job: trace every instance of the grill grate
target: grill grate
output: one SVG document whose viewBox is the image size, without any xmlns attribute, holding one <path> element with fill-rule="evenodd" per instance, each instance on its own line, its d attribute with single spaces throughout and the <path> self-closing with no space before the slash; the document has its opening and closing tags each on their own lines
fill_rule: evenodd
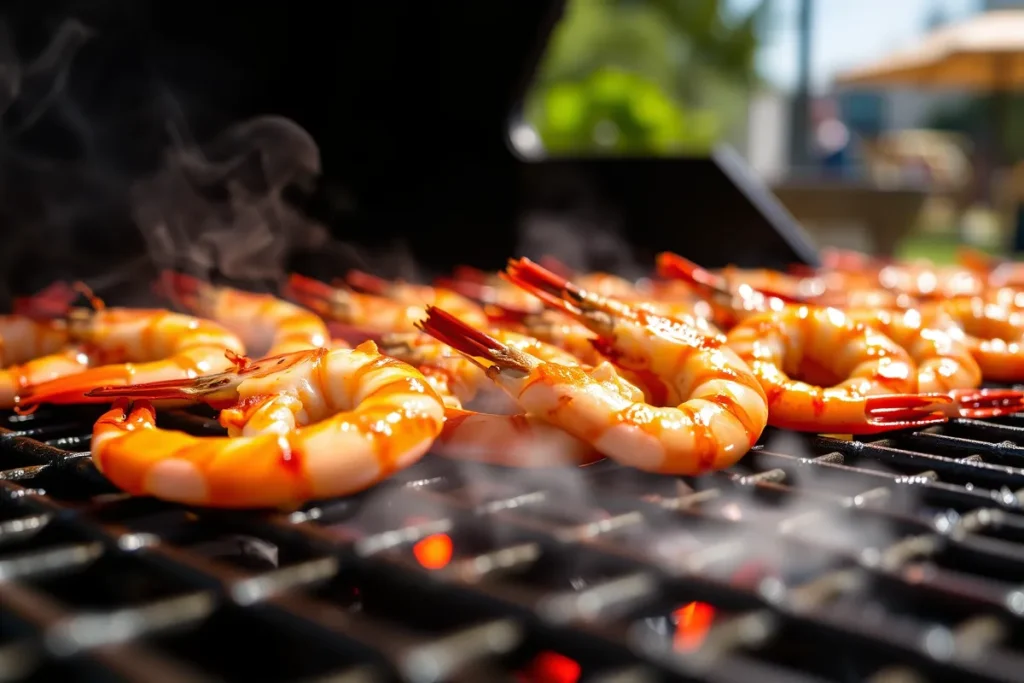
<svg viewBox="0 0 1024 683">
<path fill-rule="evenodd" d="M 84 409 L 43 409 L 31 416 L 0 415 L 0 680 L 251 681 L 601 681 L 922 681 L 1020 681 L 1024 652 L 1024 415 L 990 421 L 958 420 L 922 431 L 862 440 L 803 436 L 769 430 L 756 449 L 731 470 L 696 478 L 658 477 L 603 462 L 577 471 L 503 471 L 428 458 L 364 495 L 315 504 L 293 513 L 263 514 L 200 510 L 120 495 L 96 472 L 88 458 L 89 427 L 97 412 Z M 220 432 L 208 417 L 182 412 L 160 416 L 163 425 L 199 433 Z"/>
</svg>

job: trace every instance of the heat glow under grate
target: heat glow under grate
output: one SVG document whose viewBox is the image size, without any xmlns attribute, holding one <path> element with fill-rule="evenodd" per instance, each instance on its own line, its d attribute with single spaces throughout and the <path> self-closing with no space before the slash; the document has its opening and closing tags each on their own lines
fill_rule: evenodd
<svg viewBox="0 0 1024 683">
<path fill-rule="evenodd" d="M 1020 681 L 1024 661 L 1024 415 L 991 421 L 957 420 L 936 428 L 857 441 L 767 431 L 757 449 L 728 471 L 691 479 L 649 475 L 604 462 L 575 471 L 513 471 L 458 464 L 429 456 L 418 465 L 361 496 L 315 504 L 293 513 L 231 513 L 194 509 L 120 495 L 96 473 L 87 457 L 92 411 L 43 409 L 29 417 L 0 414 L 0 681 L 88 680 L 169 681 L 535 681 L 553 683 L 689 680 L 724 681 Z M 161 424 L 198 433 L 218 433 L 215 421 L 188 413 L 168 413 Z"/>
</svg>

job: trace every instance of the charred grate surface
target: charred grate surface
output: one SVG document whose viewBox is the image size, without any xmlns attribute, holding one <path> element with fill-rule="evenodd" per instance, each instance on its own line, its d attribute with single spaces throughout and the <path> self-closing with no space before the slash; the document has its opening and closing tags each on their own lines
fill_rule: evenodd
<svg viewBox="0 0 1024 683">
<path fill-rule="evenodd" d="M 769 432 L 755 451 L 729 471 L 692 479 L 654 476 L 603 463 L 576 471 L 500 471 L 430 458 L 364 495 L 315 504 L 293 513 L 232 513 L 195 509 L 119 495 L 93 468 L 88 457 L 90 410 L 42 410 L 29 417 L 0 414 L 0 680 L 254 681 L 480 681 L 611 682 L 682 680 L 733 681 L 1020 681 L 1024 661 L 1024 416 L 989 421 L 959 420 L 923 431 L 855 441 Z M 212 420 L 181 412 L 161 417 L 165 425 L 203 434 L 220 430 Z"/>
</svg>

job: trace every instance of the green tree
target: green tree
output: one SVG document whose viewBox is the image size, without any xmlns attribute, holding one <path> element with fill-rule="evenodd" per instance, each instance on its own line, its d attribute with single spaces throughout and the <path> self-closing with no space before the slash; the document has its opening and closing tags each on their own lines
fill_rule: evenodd
<svg viewBox="0 0 1024 683">
<path fill-rule="evenodd" d="M 555 32 L 525 112 L 550 152 L 680 153 L 705 151 L 743 117 L 747 92 L 755 79 L 754 65 L 760 22 L 765 18 L 765 2 L 744 16 L 729 17 L 723 0 L 570 0 L 563 20 Z"/>
</svg>

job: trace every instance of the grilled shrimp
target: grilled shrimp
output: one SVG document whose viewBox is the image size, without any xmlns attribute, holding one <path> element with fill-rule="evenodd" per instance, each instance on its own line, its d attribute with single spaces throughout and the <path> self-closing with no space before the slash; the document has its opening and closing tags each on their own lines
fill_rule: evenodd
<svg viewBox="0 0 1024 683">
<path fill-rule="evenodd" d="M 916 367 L 907 351 L 890 339 L 872 328 L 852 321 L 839 309 L 801 306 L 752 316 L 735 326 L 727 335 L 728 344 L 751 367 L 768 397 L 769 425 L 801 431 L 861 434 L 928 425 L 946 421 L 944 412 L 953 399 L 944 395 L 917 395 Z M 808 381 L 797 380 L 793 376 L 804 376 Z"/>
<path fill-rule="evenodd" d="M 261 357 L 330 346 L 348 346 L 336 340 L 332 342 L 330 332 L 321 318 L 311 311 L 268 294 L 258 294 L 227 287 L 215 286 L 190 276 L 174 272 L 165 272 L 162 277 L 162 288 L 189 311 L 217 322 L 236 334 L 242 339 L 252 356 Z"/>
<path fill-rule="evenodd" d="M 100 300 L 93 297 L 94 310 L 80 308 L 72 309 L 68 315 L 67 330 L 69 341 L 82 346 L 92 362 L 99 365 L 78 373 L 30 385 L 18 394 L 16 401 L 20 409 L 28 409 L 43 403 L 103 403 L 105 399 L 86 396 L 91 389 L 111 385 L 125 386 L 161 380 L 188 379 L 224 371 L 232 366 L 245 351 L 244 345 L 236 336 L 216 323 L 191 316 L 154 309 L 105 308 Z"/>
<path fill-rule="evenodd" d="M 351 349 L 314 349 L 262 359 L 233 372 L 192 379 L 96 390 L 93 396 L 120 399 L 94 426 L 91 455 L 97 468 L 118 487 L 132 495 L 148 495 L 175 502 L 224 508 L 286 507 L 314 499 L 347 495 L 363 490 L 418 461 L 428 450 L 444 424 L 444 404 L 418 371 L 406 364 L 379 353 L 372 341 Z M 148 400 L 138 400 L 129 411 L 128 398 L 204 402 L 222 409 L 220 418 L 230 435 L 198 437 L 156 427 L 154 409 Z"/>
<path fill-rule="evenodd" d="M 960 297 L 932 304 L 927 310 L 937 309 L 948 314 L 956 325 L 950 331 L 952 335 L 967 344 L 980 368 L 984 379 L 995 382 L 1015 382 L 1024 380 L 1024 312 L 989 303 L 979 297 Z"/>
<path fill-rule="evenodd" d="M 423 319 L 425 306 L 438 306 L 450 311 L 468 324 L 484 328 L 488 323 L 487 313 L 480 305 L 463 295 L 445 288 L 414 284 L 401 281 L 391 281 L 357 270 L 352 270 L 346 275 L 345 282 L 355 289 L 391 299 L 420 309 L 419 320 Z"/>
<path fill-rule="evenodd" d="M 923 313 L 917 310 L 890 311 L 871 308 L 867 309 L 848 309 L 843 311 L 850 320 L 868 325 L 882 333 L 905 349 L 916 364 L 917 391 L 924 393 L 941 393 L 950 395 L 961 416 L 973 418 L 995 417 L 1024 410 L 1024 392 L 996 389 L 979 389 L 982 381 L 982 371 L 972 354 L 970 347 L 953 328 L 953 321 L 941 310 L 934 308 Z"/>
<path fill-rule="evenodd" d="M 446 421 L 444 429 L 433 448 L 433 452 L 446 457 L 514 467 L 548 466 L 589 462 L 601 457 L 592 446 L 535 416 L 524 413 L 522 408 L 504 392 L 497 390 L 506 405 L 497 406 L 488 394 L 487 413 L 464 409 L 460 403 L 470 403 L 486 388 L 493 386 L 482 369 L 446 344 L 427 335 L 392 335 L 384 338 L 381 345 L 383 351 L 415 366 L 429 379 L 434 376 L 432 384 L 444 398 L 445 389 L 457 394 L 456 405 L 446 400 Z M 496 329 L 492 335 L 510 347 L 545 361 L 570 366 L 580 366 L 579 361 L 566 351 L 524 335 Z M 606 362 L 594 368 L 585 368 L 588 375 L 623 395 L 639 401 L 643 396 L 642 391 L 619 376 L 611 365 Z"/>
<path fill-rule="evenodd" d="M 30 385 L 78 373 L 88 368 L 89 358 L 81 349 L 69 345 L 68 329 L 63 320 L 37 320 L 21 315 L 2 315 L 0 319 L 0 409 L 8 409 L 15 406 L 17 396 Z"/>
<path fill-rule="evenodd" d="M 414 323 L 422 318 L 425 314 L 422 306 L 412 305 L 382 296 L 357 292 L 329 285 L 294 273 L 289 278 L 285 293 L 290 298 L 294 299 L 326 319 L 348 325 L 374 335 L 401 332 L 416 333 Z"/>
<path fill-rule="evenodd" d="M 596 450 L 620 463 L 647 471 L 677 474 L 695 474 L 732 465 L 754 445 L 762 432 L 768 414 L 762 391 L 748 372 L 749 383 L 737 382 L 718 373 L 695 387 L 694 399 L 678 407 L 657 407 L 629 399 L 587 375 L 582 368 L 544 362 L 508 346 L 433 307 L 423 325 L 425 331 L 438 336 L 486 369 L 488 376 L 531 412 L 592 445 Z M 639 324 L 628 319 L 604 320 L 598 324 L 611 324 L 615 330 Z M 692 355 L 707 355 L 703 348 Z"/>
<path fill-rule="evenodd" d="M 488 376 L 517 399 L 524 408 L 592 444 L 598 451 L 624 464 L 651 471 L 689 475 L 732 465 L 758 441 L 767 421 L 767 400 L 755 377 L 718 336 L 708 335 L 696 328 L 583 291 L 571 283 L 525 259 L 510 262 L 507 277 L 548 304 L 575 317 L 598 336 L 593 343 L 619 367 L 649 373 L 664 381 L 666 397 L 678 397 L 679 406 L 664 407 L 630 399 L 594 380 L 579 368 L 544 362 L 468 327 L 435 308 L 423 328 L 487 368 Z"/>
</svg>

